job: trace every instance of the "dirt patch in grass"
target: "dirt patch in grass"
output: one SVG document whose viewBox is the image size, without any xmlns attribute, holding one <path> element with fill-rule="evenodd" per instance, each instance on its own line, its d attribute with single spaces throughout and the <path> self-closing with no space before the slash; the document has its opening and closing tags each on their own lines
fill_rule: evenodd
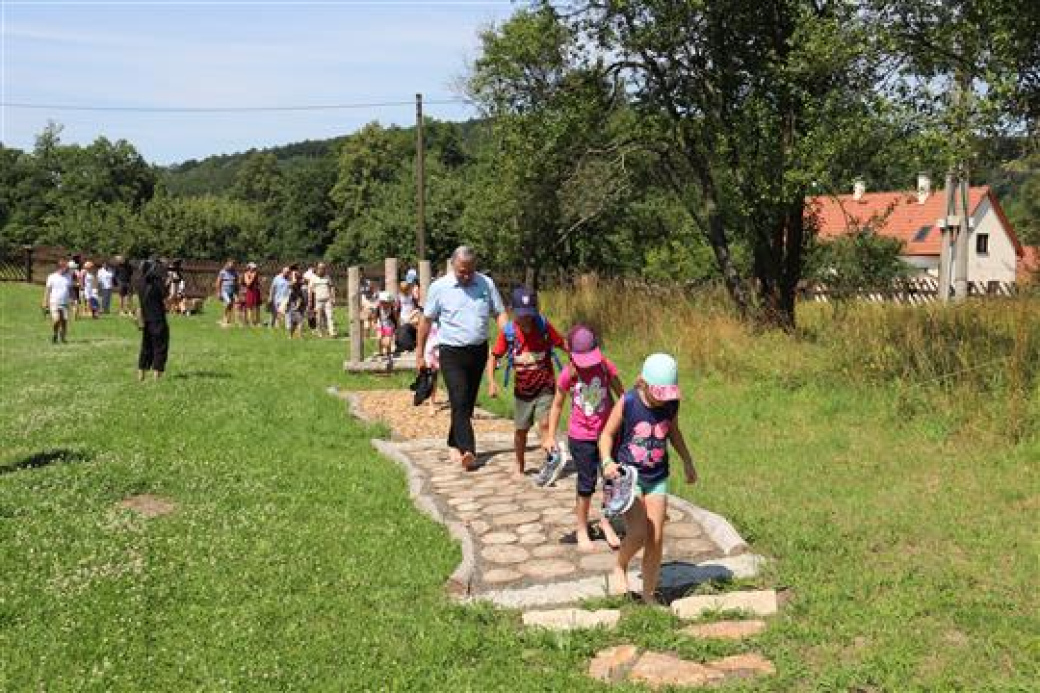
<svg viewBox="0 0 1040 693">
<path fill-rule="evenodd" d="M 412 404 L 413 393 L 408 390 L 388 390 L 358 391 L 354 393 L 361 411 L 369 420 L 379 420 L 387 424 L 398 437 L 406 439 L 433 439 L 442 438 L 446 435 L 450 420 L 450 413 L 446 401 L 446 396 L 441 386 L 439 393 L 442 402 L 435 409 L 426 404 L 417 407 Z M 477 411 L 474 417 L 474 428 L 478 436 L 483 433 L 513 433 L 513 426 L 511 421 L 495 417 L 489 413 Z"/>
<path fill-rule="evenodd" d="M 173 502 L 151 494 L 140 494 L 124 499 L 118 503 L 119 507 L 131 510 L 140 514 L 148 518 L 153 518 L 169 514 L 175 511 L 177 507 Z"/>
</svg>

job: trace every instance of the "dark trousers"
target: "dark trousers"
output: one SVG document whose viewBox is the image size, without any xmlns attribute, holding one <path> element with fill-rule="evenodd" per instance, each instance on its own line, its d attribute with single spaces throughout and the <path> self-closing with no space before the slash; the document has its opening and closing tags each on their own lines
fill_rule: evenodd
<svg viewBox="0 0 1040 693">
<path fill-rule="evenodd" d="M 142 339 L 139 357 L 138 368 L 143 371 L 152 370 L 163 372 L 167 362 L 169 343 L 169 328 L 166 320 L 145 322 L 142 331 Z"/>
<path fill-rule="evenodd" d="M 488 346 L 486 342 L 477 345 L 459 346 L 440 345 L 440 367 L 449 399 L 451 414 L 451 424 L 448 436 L 448 445 L 463 452 L 475 452 L 475 438 L 472 423 L 472 417 L 488 355 Z"/>
</svg>

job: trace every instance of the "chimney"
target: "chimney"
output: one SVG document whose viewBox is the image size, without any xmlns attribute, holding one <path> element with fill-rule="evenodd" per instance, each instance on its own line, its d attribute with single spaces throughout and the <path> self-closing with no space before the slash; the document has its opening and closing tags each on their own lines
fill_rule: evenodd
<svg viewBox="0 0 1040 693">
<path fill-rule="evenodd" d="M 858 178 L 854 180 L 853 193 L 853 199 L 858 201 L 862 199 L 866 192 L 866 184 L 863 178 Z"/>
<path fill-rule="evenodd" d="M 918 204 L 924 204 L 931 194 L 931 181 L 930 176 L 926 173 L 919 173 L 917 179 L 917 196 Z"/>
</svg>

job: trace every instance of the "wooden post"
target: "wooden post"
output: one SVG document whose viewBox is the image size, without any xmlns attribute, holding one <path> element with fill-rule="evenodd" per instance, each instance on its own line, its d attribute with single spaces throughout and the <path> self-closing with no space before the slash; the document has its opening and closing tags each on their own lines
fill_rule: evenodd
<svg viewBox="0 0 1040 693">
<path fill-rule="evenodd" d="M 33 245 L 24 245 L 24 259 L 25 279 L 26 283 L 32 283 L 33 279 Z"/>
<path fill-rule="evenodd" d="M 423 259 L 419 263 L 420 305 L 425 306 L 428 292 L 431 281 L 431 276 L 432 270 L 430 261 Z"/>
<path fill-rule="evenodd" d="M 398 294 L 398 262 L 397 258 L 386 258 L 384 264 L 384 279 L 385 285 L 384 289 L 389 292 L 392 297 L 396 298 Z"/>
<path fill-rule="evenodd" d="M 350 363 L 359 364 L 363 361 L 364 327 L 361 321 L 360 298 L 360 269 L 357 265 L 348 268 L 348 302 Z"/>
<path fill-rule="evenodd" d="M 449 257 L 446 262 L 446 264 L 445 273 L 450 275 L 453 271 L 451 258 Z"/>
<path fill-rule="evenodd" d="M 425 175 L 422 94 L 416 94 L 416 134 L 417 138 L 416 169 L 417 211 L 417 259 L 421 261 L 425 259 L 426 255 L 425 220 Z"/>
</svg>

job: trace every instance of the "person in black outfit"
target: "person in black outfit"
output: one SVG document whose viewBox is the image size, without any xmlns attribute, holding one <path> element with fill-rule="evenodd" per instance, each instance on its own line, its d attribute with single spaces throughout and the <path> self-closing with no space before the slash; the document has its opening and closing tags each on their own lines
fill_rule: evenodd
<svg viewBox="0 0 1040 693">
<path fill-rule="evenodd" d="M 117 255 L 114 259 L 113 263 L 115 268 L 115 280 L 119 295 L 120 309 L 120 314 L 125 316 L 132 314 L 132 288 L 133 268 L 129 260 L 121 256 Z"/>
<path fill-rule="evenodd" d="M 142 339 L 138 364 L 138 378 L 143 381 L 148 371 L 153 371 L 156 380 L 162 377 L 167 362 L 169 343 L 169 328 L 166 316 L 165 292 L 165 282 L 166 270 L 161 262 L 145 261 L 141 266 L 137 289 L 139 301 L 138 325 L 142 332 Z"/>
</svg>

